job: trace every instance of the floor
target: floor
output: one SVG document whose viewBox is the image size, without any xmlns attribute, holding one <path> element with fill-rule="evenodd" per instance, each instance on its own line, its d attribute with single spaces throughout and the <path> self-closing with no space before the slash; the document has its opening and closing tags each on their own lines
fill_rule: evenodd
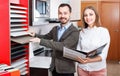
<svg viewBox="0 0 120 76">
<path fill-rule="evenodd" d="M 120 76 L 120 62 L 116 61 L 107 61 L 107 68 L 108 72 L 107 70 L 108 74 L 107 72 L 108 75 L 106 76 Z"/>
</svg>

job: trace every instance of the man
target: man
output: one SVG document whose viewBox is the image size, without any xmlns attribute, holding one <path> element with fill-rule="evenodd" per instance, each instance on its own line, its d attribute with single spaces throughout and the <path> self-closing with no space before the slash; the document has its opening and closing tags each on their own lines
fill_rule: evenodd
<svg viewBox="0 0 120 76">
<path fill-rule="evenodd" d="M 78 29 L 74 26 L 73 25 L 70 21 L 71 12 L 71 8 L 70 5 L 66 4 L 61 4 L 58 8 L 58 16 L 60 23 L 60 25 L 58 26 L 53 27 L 53 28 L 48 34 L 44 35 L 40 35 L 33 33 L 31 33 L 31 35 L 37 37 L 37 38 L 32 39 L 29 41 L 35 42 L 39 42 L 40 45 L 48 47 L 52 49 L 53 50 L 52 53 L 52 61 L 50 69 L 52 71 L 52 75 L 55 76 L 74 76 L 75 68 L 75 66 L 74 61 L 71 60 L 64 57 L 63 56 L 63 47 L 65 46 L 71 49 L 76 49 L 77 43 L 78 43 L 79 33 Z"/>
</svg>

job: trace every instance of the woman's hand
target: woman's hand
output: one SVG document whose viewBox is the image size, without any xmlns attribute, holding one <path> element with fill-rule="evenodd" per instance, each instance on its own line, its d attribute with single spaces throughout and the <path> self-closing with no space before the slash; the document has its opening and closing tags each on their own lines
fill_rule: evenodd
<svg viewBox="0 0 120 76">
<path fill-rule="evenodd" d="M 89 58 L 89 57 L 82 59 L 84 58 L 78 57 L 75 59 L 80 63 L 85 64 L 85 63 L 98 62 L 102 60 L 103 59 L 99 56 L 97 56 L 93 58 Z"/>
<path fill-rule="evenodd" d="M 77 57 L 76 60 L 80 63 L 85 64 L 90 62 L 92 60 L 89 58 L 84 58 L 84 59 L 80 57 Z"/>
</svg>

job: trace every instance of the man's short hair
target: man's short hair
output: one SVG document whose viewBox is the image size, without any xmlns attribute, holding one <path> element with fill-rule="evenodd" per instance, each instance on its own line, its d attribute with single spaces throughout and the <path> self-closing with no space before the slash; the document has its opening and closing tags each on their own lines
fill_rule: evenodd
<svg viewBox="0 0 120 76">
<path fill-rule="evenodd" d="M 61 3 L 63 4 L 60 4 L 58 8 L 66 6 L 69 8 L 70 14 L 72 11 L 72 9 L 70 5 L 66 3 Z"/>
</svg>

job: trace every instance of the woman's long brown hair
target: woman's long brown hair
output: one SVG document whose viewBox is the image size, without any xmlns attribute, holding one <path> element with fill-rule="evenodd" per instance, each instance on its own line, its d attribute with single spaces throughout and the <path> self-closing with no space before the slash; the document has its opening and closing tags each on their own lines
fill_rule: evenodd
<svg viewBox="0 0 120 76">
<path fill-rule="evenodd" d="M 83 28 L 87 28 L 88 26 L 89 25 L 85 22 L 84 17 L 84 13 L 86 9 L 90 9 L 93 10 L 96 16 L 95 23 L 94 25 L 99 26 L 97 27 L 101 26 L 101 24 L 99 18 L 98 12 L 96 10 L 93 6 L 88 6 L 83 10 L 82 17 Z"/>
</svg>

